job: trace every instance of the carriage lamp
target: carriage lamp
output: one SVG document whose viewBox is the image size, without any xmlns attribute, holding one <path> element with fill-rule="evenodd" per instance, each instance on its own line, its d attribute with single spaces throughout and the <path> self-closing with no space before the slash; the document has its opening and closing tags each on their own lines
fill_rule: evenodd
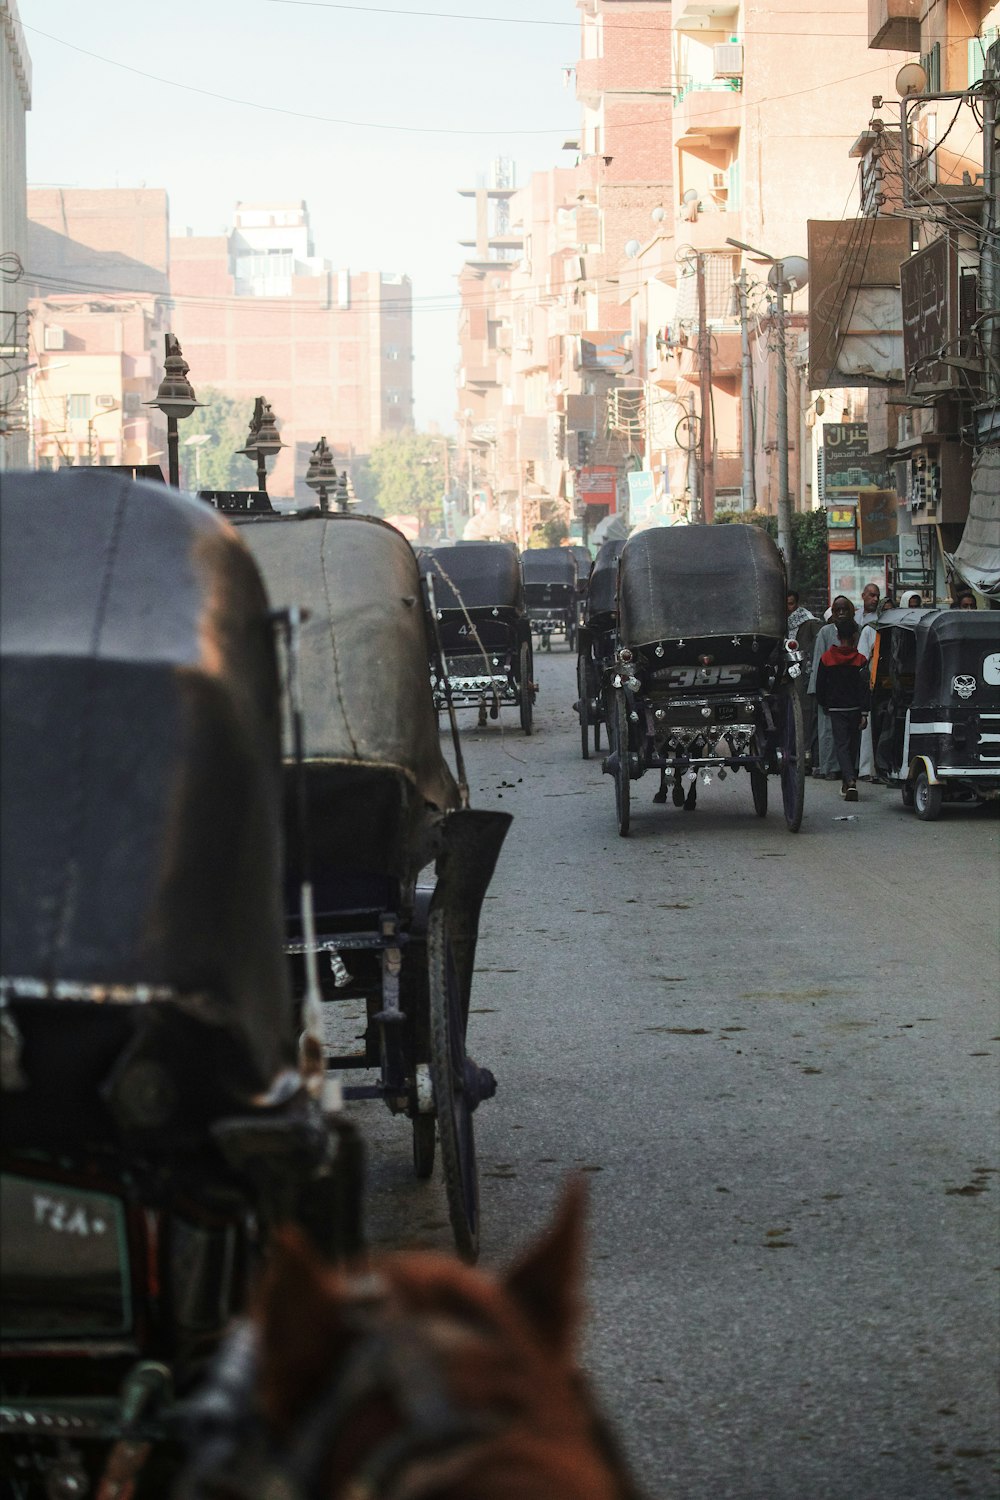
<svg viewBox="0 0 1000 1500">
<path fill-rule="evenodd" d="M 699 663 L 705 668 L 714 664 L 715 659 L 713 655 L 700 655 L 698 658 Z"/>
<path fill-rule="evenodd" d="M 629 648 L 625 647 L 619 651 L 619 658 L 622 662 L 629 663 L 633 660 L 633 653 Z"/>
</svg>

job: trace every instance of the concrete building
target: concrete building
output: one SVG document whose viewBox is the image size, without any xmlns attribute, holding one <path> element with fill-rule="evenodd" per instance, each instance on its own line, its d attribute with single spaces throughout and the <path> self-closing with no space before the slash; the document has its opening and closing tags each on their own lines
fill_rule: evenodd
<svg viewBox="0 0 1000 1500">
<path fill-rule="evenodd" d="M 29 453 L 28 370 L 28 310 L 27 287 L 23 273 L 27 258 L 25 116 L 31 105 L 31 64 L 15 0 L 0 0 L 0 469 L 27 466 Z"/>
<path fill-rule="evenodd" d="M 229 235 L 173 237 L 171 244 L 172 329 L 179 337 L 196 389 L 214 387 L 246 404 L 248 424 L 255 396 L 263 395 L 273 407 L 285 448 L 274 463 L 270 487 L 274 495 L 310 499 L 304 480 L 309 454 L 322 434 L 340 458 L 365 456 L 380 437 L 412 428 L 412 300 L 410 279 L 397 274 L 340 270 L 315 254 L 305 202 L 283 203 L 238 203 Z"/>
<path fill-rule="evenodd" d="M 28 288 L 31 298 L 29 403 L 31 411 L 33 462 L 39 466 L 165 463 L 166 433 L 163 415 L 146 404 L 155 396 L 162 373 L 164 334 L 169 328 L 168 195 L 157 189 L 86 190 L 32 189 L 28 195 Z"/>
<path fill-rule="evenodd" d="M 867 461 L 880 465 L 894 516 L 887 565 L 897 588 L 918 588 L 927 600 L 947 600 L 960 580 L 1000 599 L 1000 273 L 997 111 L 1000 88 L 1000 4 L 955 5 L 933 0 L 918 14 L 898 0 L 878 0 L 870 12 L 869 45 L 876 56 L 892 45 L 917 54 L 891 89 L 854 115 L 859 132 L 851 150 L 859 170 L 856 215 L 844 224 L 813 222 L 809 233 L 820 273 L 810 332 L 810 384 L 832 381 L 858 390 L 868 403 Z M 864 546 L 866 494 L 856 496 L 855 557 Z"/>
</svg>

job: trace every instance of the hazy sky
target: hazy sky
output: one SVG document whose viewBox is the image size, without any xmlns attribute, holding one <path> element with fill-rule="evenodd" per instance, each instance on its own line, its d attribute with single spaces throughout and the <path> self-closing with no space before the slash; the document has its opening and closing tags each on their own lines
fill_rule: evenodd
<svg viewBox="0 0 1000 1500">
<path fill-rule="evenodd" d="M 451 426 L 455 407 L 458 241 L 474 234 L 472 202 L 457 197 L 498 154 L 514 157 L 520 184 L 535 170 L 573 162 L 560 144 L 575 133 L 579 114 L 572 89 L 563 89 L 562 68 L 576 63 L 579 15 L 572 0 L 361 0 L 353 5 L 279 0 L 96 0 L 18 0 L 34 70 L 32 110 L 28 117 L 28 183 L 80 187 L 164 187 L 169 194 L 172 233 L 218 233 L 229 226 L 235 200 L 306 199 L 318 253 L 340 267 L 404 272 L 414 281 L 416 422 Z"/>
</svg>

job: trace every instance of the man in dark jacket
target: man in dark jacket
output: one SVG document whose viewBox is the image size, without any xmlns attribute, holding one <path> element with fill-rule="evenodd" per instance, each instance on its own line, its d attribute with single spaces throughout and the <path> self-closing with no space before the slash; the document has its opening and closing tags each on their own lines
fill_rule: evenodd
<svg viewBox="0 0 1000 1500">
<path fill-rule="evenodd" d="M 848 801 L 858 801 L 856 782 L 862 729 L 866 723 L 870 699 L 867 659 L 857 650 L 858 631 L 854 618 L 842 618 L 837 621 L 837 641 L 824 651 L 818 663 L 816 681 L 816 699 L 829 715 L 835 750 L 842 777 L 842 796 Z"/>
</svg>

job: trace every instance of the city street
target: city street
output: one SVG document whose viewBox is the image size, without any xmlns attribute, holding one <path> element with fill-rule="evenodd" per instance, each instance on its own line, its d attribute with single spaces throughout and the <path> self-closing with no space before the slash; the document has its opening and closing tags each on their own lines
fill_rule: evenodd
<svg viewBox="0 0 1000 1500">
<path fill-rule="evenodd" d="M 787 833 L 775 784 L 768 818 L 755 817 L 746 775 L 713 781 L 693 814 L 652 804 L 655 775 L 632 785 L 632 835 L 617 837 L 612 781 L 579 755 L 573 658 L 561 644 L 536 658 L 536 735 L 526 740 L 512 710 L 481 732 L 468 712 L 461 721 L 474 806 L 508 809 L 515 817 L 484 911 L 468 1045 L 499 1076 L 499 1093 L 478 1112 L 484 1264 L 505 1265 L 546 1221 L 568 1173 L 584 1172 L 591 1188 L 585 1362 L 649 1495 L 750 1500 L 916 1500 L 996 1494 L 997 1208 L 997 861 L 1000 826 L 996 808 L 947 808 L 937 824 L 920 824 L 892 790 L 863 787 L 859 805 L 844 806 L 835 783 L 806 781 L 806 815 L 799 835 Z M 375 1245 L 451 1246 L 442 1186 L 411 1177 L 409 1127 L 373 1104 L 357 1110 L 370 1146 L 369 1230 Z"/>
</svg>

